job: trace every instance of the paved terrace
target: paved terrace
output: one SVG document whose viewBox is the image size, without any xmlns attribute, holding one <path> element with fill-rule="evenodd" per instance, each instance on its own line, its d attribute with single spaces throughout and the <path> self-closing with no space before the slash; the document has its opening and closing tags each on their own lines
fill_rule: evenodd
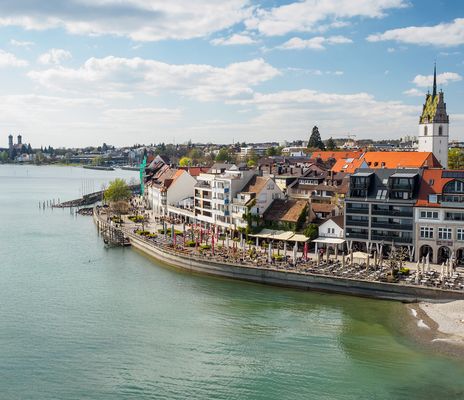
<svg viewBox="0 0 464 400">
<path fill-rule="evenodd" d="M 408 263 L 401 264 L 410 269 L 409 274 L 399 274 L 392 280 L 389 260 L 378 259 L 376 263 L 367 258 L 364 260 L 355 254 L 352 258 L 344 255 L 333 256 L 328 253 L 323 257 L 312 254 L 304 254 L 293 247 L 289 250 L 285 251 L 275 248 L 270 249 L 267 243 L 256 244 L 235 238 L 233 239 L 224 235 L 215 235 L 194 225 L 175 224 L 173 220 L 164 220 L 160 218 L 143 223 L 135 223 L 126 216 L 122 217 L 122 223 L 111 222 L 110 217 L 102 209 L 97 209 L 98 216 L 105 221 L 109 221 L 130 236 L 134 235 L 149 244 L 181 255 L 223 263 L 255 267 L 274 270 L 289 271 L 305 274 L 314 274 L 378 282 L 393 282 L 401 284 L 464 291 L 464 273 L 454 270 L 450 267 Z M 166 232 L 174 227 L 175 234 Z"/>
</svg>

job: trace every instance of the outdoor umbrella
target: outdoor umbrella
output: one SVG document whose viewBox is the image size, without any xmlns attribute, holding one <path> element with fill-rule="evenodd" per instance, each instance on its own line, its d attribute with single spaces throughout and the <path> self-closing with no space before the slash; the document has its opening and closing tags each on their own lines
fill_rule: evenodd
<svg viewBox="0 0 464 400">
<path fill-rule="evenodd" d="M 430 271 L 430 253 L 427 253 L 426 258 L 426 268 L 428 274 Z"/>
<path fill-rule="evenodd" d="M 269 242 L 268 251 L 268 262 L 271 263 L 272 261 L 272 242 Z"/>
<path fill-rule="evenodd" d="M 293 248 L 293 262 L 295 266 L 297 262 L 297 256 L 298 246 L 296 241 L 295 244 Z"/>
<path fill-rule="evenodd" d="M 284 256 L 286 259 L 287 251 L 287 243 L 285 240 L 284 245 Z"/>
</svg>

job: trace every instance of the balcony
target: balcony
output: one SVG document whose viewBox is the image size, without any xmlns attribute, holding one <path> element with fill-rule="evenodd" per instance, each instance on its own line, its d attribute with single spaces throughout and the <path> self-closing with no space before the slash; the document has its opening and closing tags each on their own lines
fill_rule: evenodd
<svg viewBox="0 0 464 400">
<path fill-rule="evenodd" d="M 405 217 L 409 218 L 413 218 L 413 211 L 408 212 L 391 210 L 379 210 L 373 209 L 372 211 L 372 215 L 392 216 Z"/>
<path fill-rule="evenodd" d="M 393 242 L 397 244 L 411 244 L 412 242 L 412 238 L 408 237 L 401 237 L 389 235 L 372 235 L 371 238 L 372 240 L 389 242 Z"/>
<path fill-rule="evenodd" d="M 368 240 L 368 234 L 354 233 L 347 232 L 346 235 L 346 239 L 359 239 Z"/>
<path fill-rule="evenodd" d="M 346 208 L 346 213 L 349 214 L 362 214 L 367 215 L 369 213 L 369 209 L 367 208 L 363 209 L 357 208 Z"/>
<path fill-rule="evenodd" d="M 351 226 L 358 227 L 356 226 L 368 227 L 369 223 L 368 221 L 354 220 L 346 219 L 346 224 L 347 226 Z"/>
<path fill-rule="evenodd" d="M 384 223 L 378 222 L 372 222 L 371 225 L 372 228 L 382 228 L 394 230 L 399 230 L 412 231 L 413 229 L 412 223 L 411 225 L 403 224 Z"/>
</svg>

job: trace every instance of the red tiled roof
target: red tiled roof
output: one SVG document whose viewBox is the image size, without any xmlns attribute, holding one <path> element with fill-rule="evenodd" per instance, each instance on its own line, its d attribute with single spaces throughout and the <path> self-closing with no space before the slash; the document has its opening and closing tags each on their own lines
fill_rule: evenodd
<svg viewBox="0 0 464 400">
<path fill-rule="evenodd" d="M 367 164 L 369 168 L 382 168 L 393 169 L 401 167 L 404 168 L 418 168 L 426 166 L 430 168 L 441 167 L 439 163 L 432 152 L 366 152 L 362 158 Z"/>
<path fill-rule="evenodd" d="M 326 161 L 332 158 L 332 159 L 336 160 L 354 158 L 359 158 L 362 154 L 362 152 L 356 151 L 317 151 L 312 153 L 311 158 L 319 158 L 323 161 Z"/>
<path fill-rule="evenodd" d="M 187 171 L 192 177 L 196 177 L 200 175 L 202 173 L 206 173 L 209 171 L 210 167 L 180 167 L 178 168 Z"/>
<path fill-rule="evenodd" d="M 449 182 L 456 178 L 442 178 L 442 173 L 447 170 L 440 169 L 425 169 L 423 173 L 417 203 L 416 201 L 416 206 L 440 207 L 440 204 L 436 203 L 429 203 L 429 195 L 437 194 L 441 194 L 444 186 Z"/>
</svg>

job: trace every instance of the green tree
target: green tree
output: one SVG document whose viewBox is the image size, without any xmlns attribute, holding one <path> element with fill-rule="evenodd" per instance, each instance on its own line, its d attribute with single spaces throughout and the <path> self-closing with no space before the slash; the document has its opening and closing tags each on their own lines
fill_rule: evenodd
<svg viewBox="0 0 464 400">
<path fill-rule="evenodd" d="M 316 224 L 310 224 L 304 231 L 305 236 L 309 238 L 311 241 L 316 239 L 318 236 L 318 225 Z"/>
<path fill-rule="evenodd" d="M 464 169 L 464 152 L 462 149 L 456 148 L 452 148 L 454 149 L 449 150 L 448 159 L 448 168 L 451 169 Z"/>
<path fill-rule="evenodd" d="M 321 150 L 325 150 L 325 146 L 321 139 L 321 137 L 317 126 L 314 126 L 308 143 L 308 148 L 316 148 Z"/>
<path fill-rule="evenodd" d="M 108 187 L 104 193 L 104 199 L 109 202 L 116 202 L 128 200 L 131 196 L 131 191 L 127 184 L 122 178 L 117 178 L 110 182 Z"/>
<path fill-rule="evenodd" d="M 331 136 L 327 141 L 327 150 L 331 150 L 332 151 L 336 149 L 337 147 L 337 146 L 335 142 Z"/>
<path fill-rule="evenodd" d="M 92 165 L 95 166 L 99 166 L 103 164 L 103 157 L 101 156 L 97 156 L 92 159 Z"/>
<path fill-rule="evenodd" d="M 192 163 L 192 159 L 188 157 L 182 157 L 179 162 L 179 166 L 183 167 L 187 167 L 188 166 Z"/>
<path fill-rule="evenodd" d="M 8 161 L 9 155 L 8 157 L 8 152 L 4 151 L 3 150 L 0 154 L 0 162 L 4 163 L 4 162 Z"/>
<path fill-rule="evenodd" d="M 274 156 L 278 155 L 277 152 L 277 151 L 276 147 L 270 147 L 266 149 L 266 156 Z"/>
<path fill-rule="evenodd" d="M 220 149 L 215 159 L 215 161 L 220 162 L 230 162 L 233 158 L 228 148 L 224 147 Z"/>
</svg>

